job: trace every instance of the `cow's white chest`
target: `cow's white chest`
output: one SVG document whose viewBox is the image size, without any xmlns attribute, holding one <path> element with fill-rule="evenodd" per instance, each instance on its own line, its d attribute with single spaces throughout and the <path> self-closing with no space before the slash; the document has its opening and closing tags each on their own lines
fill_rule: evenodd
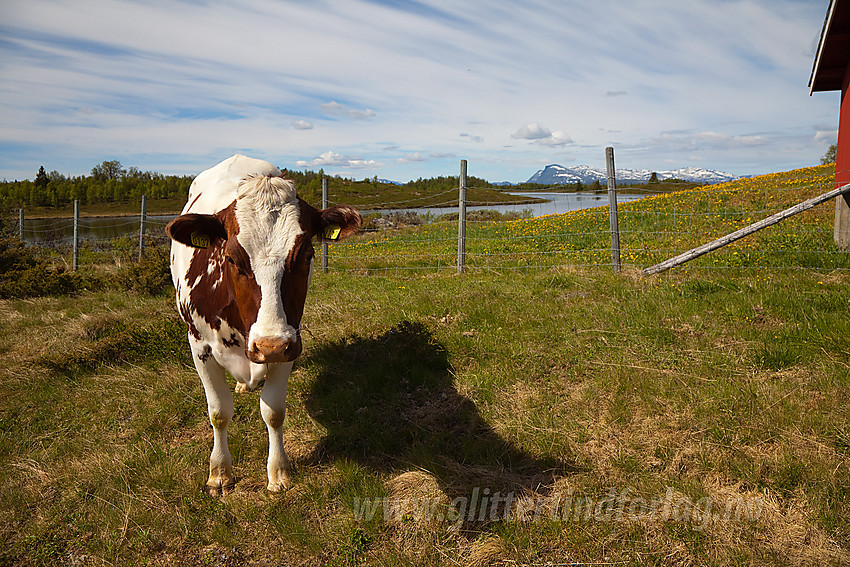
<svg viewBox="0 0 850 567">
<path fill-rule="evenodd" d="M 221 319 L 219 330 L 214 329 L 201 317 L 196 313 L 192 313 L 194 325 L 200 335 L 200 339 L 190 335 L 189 340 L 194 355 L 198 357 L 201 364 L 207 364 L 212 360 L 231 374 L 236 381 L 245 385 L 252 390 L 259 386 L 266 378 L 269 370 L 268 365 L 257 364 L 250 362 L 245 353 L 245 339 L 238 330 L 232 327 L 225 321 Z"/>
</svg>

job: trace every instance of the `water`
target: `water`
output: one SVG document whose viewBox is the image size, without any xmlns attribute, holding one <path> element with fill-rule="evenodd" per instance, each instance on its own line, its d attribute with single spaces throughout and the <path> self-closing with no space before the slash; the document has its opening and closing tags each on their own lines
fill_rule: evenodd
<svg viewBox="0 0 850 567">
<path fill-rule="evenodd" d="M 606 206 L 609 202 L 606 194 L 535 192 L 533 193 L 511 193 L 516 195 L 540 198 L 548 201 L 528 204 L 510 204 L 475 206 L 468 206 L 466 210 L 495 210 L 502 213 L 530 211 L 532 217 L 566 213 L 591 207 Z M 122 217 L 106 217 L 80 218 L 79 230 L 80 240 L 108 240 L 120 237 L 139 235 L 139 216 L 124 216 Z M 73 236 L 73 220 L 68 218 L 56 219 L 25 219 L 24 241 L 28 243 L 41 243 L 46 242 L 69 243 Z M 171 215 L 148 215 L 146 233 L 152 235 L 164 235 L 164 226 L 175 216 Z M 393 211 L 415 212 L 426 215 L 438 216 L 444 214 L 457 212 L 457 207 L 437 207 L 431 208 L 394 209 Z M 618 194 L 618 202 L 626 202 L 638 199 L 646 195 Z M 386 213 L 391 211 L 386 210 L 381 212 Z"/>
<path fill-rule="evenodd" d="M 508 193 L 514 195 L 544 199 L 547 201 L 527 204 L 507 204 L 495 205 L 467 206 L 467 211 L 482 210 L 495 210 L 502 213 L 531 211 L 532 217 L 567 213 L 583 209 L 608 205 L 608 194 L 580 193 L 539 192 L 523 192 L 521 193 Z M 457 207 L 431 207 L 394 210 L 392 212 L 415 212 L 436 216 L 457 212 Z M 617 194 L 618 203 L 632 201 L 648 195 L 628 194 Z M 362 211 L 363 213 L 376 212 L 389 212 L 391 211 Z"/>
<path fill-rule="evenodd" d="M 140 216 L 120 216 L 118 217 L 84 217 L 79 220 L 78 230 L 80 241 L 110 240 L 121 237 L 133 236 L 138 237 L 140 225 Z M 73 236 L 73 219 L 69 218 L 35 219 L 24 219 L 24 242 L 29 243 L 46 243 L 67 244 L 72 242 Z M 148 215 L 146 221 L 146 234 L 153 235 L 164 235 L 164 228 L 168 221 L 174 218 L 174 215 Z"/>
</svg>

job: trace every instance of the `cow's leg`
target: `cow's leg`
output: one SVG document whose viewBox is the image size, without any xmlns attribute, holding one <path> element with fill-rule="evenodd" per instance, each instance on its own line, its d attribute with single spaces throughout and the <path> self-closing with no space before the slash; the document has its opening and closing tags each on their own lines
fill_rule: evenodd
<svg viewBox="0 0 850 567">
<path fill-rule="evenodd" d="M 292 486 L 289 461 L 283 446 L 283 425 L 285 417 L 288 378 L 292 367 L 292 362 L 269 365 L 269 370 L 260 395 L 260 404 L 261 412 L 269 433 L 269 451 L 267 467 L 268 477 L 268 490 L 274 492 L 280 492 Z"/>
<path fill-rule="evenodd" d="M 225 371 L 211 355 L 208 346 L 192 344 L 194 363 L 204 388 L 206 396 L 210 423 L 213 428 L 214 440 L 210 460 L 210 473 L 206 486 L 206 490 L 210 495 L 217 496 L 230 491 L 235 484 L 227 438 L 227 430 L 234 413 L 234 404 L 232 394 L 226 380 Z"/>
</svg>

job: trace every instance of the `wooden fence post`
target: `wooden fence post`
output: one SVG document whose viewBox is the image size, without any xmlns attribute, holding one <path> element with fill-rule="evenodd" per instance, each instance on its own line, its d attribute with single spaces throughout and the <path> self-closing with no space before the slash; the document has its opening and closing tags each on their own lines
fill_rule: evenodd
<svg viewBox="0 0 850 567">
<path fill-rule="evenodd" d="M 322 210 L 327 209 L 329 205 L 329 199 L 328 178 L 323 177 L 322 182 Z M 322 258 L 321 260 L 323 273 L 328 273 L 328 261 L 329 249 L 328 242 L 323 239 L 322 244 Z"/>
<path fill-rule="evenodd" d="M 20 207 L 19 212 L 19 237 L 22 243 L 24 241 L 24 220 L 25 216 L 24 209 Z"/>
<path fill-rule="evenodd" d="M 461 160 L 460 165 L 459 190 L 458 219 L 458 242 L 457 265 L 457 273 L 462 274 L 465 267 L 466 235 L 466 192 L 467 160 Z"/>
<path fill-rule="evenodd" d="M 73 246 L 72 269 L 74 271 L 78 270 L 79 260 L 79 201 L 75 199 L 74 203 L 73 226 Z"/>
<path fill-rule="evenodd" d="M 836 198 L 834 229 L 834 241 L 839 248 L 845 251 L 850 251 L 850 194 L 845 193 L 842 197 Z"/>
<path fill-rule="evenodd" d="M 144 247 L 144 239 L 146 224 L 146 195 L 142 195 L 141 206 L 140 224 L 139 241 L 139 262 L 141 262 L 143 257 Z"/>
<path fill-rule="evenodd" d="M 607 178 L 609 207 L 609 219 L 611 238 L 611 244 L 612 262 L 613 268 L 617 271 L 621 270 L 620 242 L 619 233 L 618 212 L 616 186 L 616 178 L 613 147 L 606 147 Z"/>
</svg>

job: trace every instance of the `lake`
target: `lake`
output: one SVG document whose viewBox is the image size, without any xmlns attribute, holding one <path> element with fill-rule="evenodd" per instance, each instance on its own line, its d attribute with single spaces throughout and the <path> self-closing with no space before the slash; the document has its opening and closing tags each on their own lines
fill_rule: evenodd
<svg viewBox="0 0 850 567">
<path fill-rule="evenodd" d="M 504 213 L 530 211 L 533 217 L 565 213 L 598 206 L 607 206 L 608 202 L 607 194 L 539 192 L 527 193 L 511 193 L 511 194 L 545 199 L 547 201 L 529 204 L 510 204 L 475 206 L 468 206 L 466 210 L 494 210 Z M 79 227 L 80 240 L 107 240 L 125 236 L 137 236 L 139 231 L 139 216 L 123 216 L 121 217 L 81 217 Z M 54 219 L 25 219 L 24 241 L 28 243 L 41 243 L 45 242 L 66 243 L 71 241 L 73 234 L 73 220 L 68 218 Z M 146 234 L 163 234 L 165 225 L 175 217 L 172 215 L 148 215 Z M 457 212 L 457 207 L 436 207 L 430 208 L 397 209 L 380 211 L 384 213 L 404 211 L 408 211 L 437 216 L 449 213 Z M 634 194 L 618 194 L 618 203 L 631 201 L 647 196 Z M 364 210 L 363 214 L 371 212 Z"/>
<path fill-rule="evenodd" d="M 591 193 L 530 192 L 508 194 L 543 199 L 547 201 L 528 204 L 510 204 L 471 206 L 467 206 L 467 211 L 482 210 L 495 210 L 501 213 L 531 211 L 532 217 L 566 213 L 588 208 L 608 205 L 607 192 L 599 194 Z M 376 212 L 415 212 L 437 216 L 457 212 L 457 207 L 430 207 L 426 208 L 398 209 L 379 211 L 362 211 L 363 213 Z M 618 203 L 632 201 L 649 195 L 643 194 L 617 194 Z"/>
</svg>

